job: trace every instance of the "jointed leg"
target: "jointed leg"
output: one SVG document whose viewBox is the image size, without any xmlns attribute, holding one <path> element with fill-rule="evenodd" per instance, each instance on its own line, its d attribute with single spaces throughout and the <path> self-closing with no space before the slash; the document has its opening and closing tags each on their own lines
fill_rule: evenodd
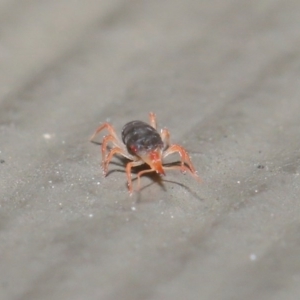
<svg viewBox="0 0 300 300">
<path fill-rule="evenodd" d="M 168 129 L 165 128 L 161 130 L 161 135 L 160 133 L 162 140 L 167 148 L 170 146 L 170 133 Z"/>
<path fill-rule="evenodd" d="M 194 167 L 192 163 L 188 153 L 182 146 L 175 144 L 174 144 L 167 149 L 164 154 L 163 157 L 165 157 L 173 153 L 174 153 L 178 152 L 181 158 L 181 165 L 179 166 L 163 167 L 166 169 L 179 169 L 183 172 L 188 171 L 190 171 L 192 175 L 200 181 L 202 180 L 198 177 L 197 172 Z M 188 168 L 185 166 L 185 162 L 187 164 Z"/>
<path fill-rule="evenodd" d="M 102 161 L 103 163 L 106 157 L 106 153 L 107 147 L 109 142 L 112 142 L 113 145 L 120 148 L 120 146 L 118 140 L 116 140 L 114 136 L 110 135 L 103 137 L 103 139 L 101 148 L 102 156 Z"/>
<path fill-rule="evenodd" d="M 140 188 L 140 179 L 141 175 L 145 174 L 146 173 L 154 172 L 156 170 L 154 169 L 148 169 L 146 170 L 140 171 L 137 175 L 137 181 L 138 179 L 137 187 L 138 185 L 137 190 L 141 189 Z"/>
<path fill-rule="evenodd" d="M 104 176 L 106 176 L 108 169 L 108 165 L 112 159 L 115 154 L 119 154 L 127 158 L 132 160 L 133 158 L 132 156 L 127 153 L 122 149 L 117 147 L 116 147 L 112 149 L 111 150 L 103 162 L 102 168 L 103 166 L 103 172 Z"/>
<path fill-rule="evenodd" d="M 110 135 L 112 135 L 119 144 L 122 145 L 122 144 L 117 135 L 114 128 L 113 128 L 111 124 L 107 123 L 103 123 L 105 124 L 100 125 L 96 130 L 95 132 L 90 139 L 91 142 L 97 134 L 102 131 L 102 130 L 107 129 Z"/>
<path fill-rule="evenodd" d="M 137 161 L 129 162 L 126 167 L 126 172 L 128 183 L 128 188 L 130 195 L 132 195 L 133 189 L 132 185 L 131 172 L 131 168 L 137 166 L 144 164 L 145 163 L 141 160 Z"/>
<path fill-rule="evenodd" d="M 182 172 L 186 172 L 186 171 L 190 172 L 193 177 L 199 182 L 202 182 L 201 178 L 198 176 L 196 171 L 194 172 L 192 172 L 189 168 L 184 165 L 182 166 L 176 165 L 174 166 L 164 166 L 164 169 L 170 170 L 174 169 L 172 170 L 176 170 L 178 169 Z"/>
<path fill-rule="evenodd" d="M 109 159 L 107 163 L 106 152 L 106 150 L 109 142 L 112 142 L 114 146 L 118 147 L 114 149 L 120 149 L 120 154 L 124 156 L 128 155 L 123 144 L 119 139 L 114 129 L 111 124 L 107 123 L 104 123 L 97 128 L 95 132 L 90 139 L 92 141 L 97 134 L 101 131 L 105 129 L 107 129 L 109 133 L 109 135 L 105 136 L 102 141 L 101 151 L 102 153 L 102 165 L 104 172 L 105 175 L 107 171 L 107 166 L 112 157 L 116 152 L 111 153 L 110 159 Z"/>
<path fill-rule="evenodd" d="M 149 113 L 150 122 L 151 126 L 155 129 L 157 128 L 156 115 L 152 112 Z"/>
</svg>

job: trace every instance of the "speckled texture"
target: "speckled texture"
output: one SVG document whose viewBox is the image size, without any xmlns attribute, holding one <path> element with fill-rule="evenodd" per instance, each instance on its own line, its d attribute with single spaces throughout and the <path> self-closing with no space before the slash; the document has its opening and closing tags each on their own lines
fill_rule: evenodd
<svg viewBox="0 0 300 300">
<path fill-rule="evenodd" d="M 185 1 L 177 0 L 131 1 L 113 0 L 11 1 L 0 0 L 0 7 L 0 256 L 0 299 L 27 300 L 81 299 L 98 300 L 182 300 L 205 299 L 224 300 L 300 300 L 300 166 L 300 117 L 300 2 L 296 0 L 241 0 Z M 148 111 L 156 111 L 159 127 L 169 127 L 171 140 L 186 147 L 192 155 L 192 159 L 204 182 L 199 185 L 191 176 L 169 171 L 166 177 L 146 176 L 142 178 L 142 191 L 128 197 L 123 161 L 116 158 L 106 179 L 101 175 L 99 146 L 88 142 L 89 138 L 101 121 L 110 121 L 120 135 L 122 127 L 126 122 L 137 119 L 148 122 Z"/>
</svg>

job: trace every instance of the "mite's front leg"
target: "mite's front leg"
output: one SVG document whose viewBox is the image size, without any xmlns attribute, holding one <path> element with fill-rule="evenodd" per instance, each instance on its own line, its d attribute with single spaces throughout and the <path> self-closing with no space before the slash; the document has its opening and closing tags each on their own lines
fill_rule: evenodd
<svg viewBox="0 0 300 300">
<path fill-rule="evenodd" d="M 198 181 L 201 181 L 200 177 L 197 174 L 197 172 L 195 168 L 192 163 L 188 153 L 182 146 L 175 144 L 174 144 L 171 146 L 165 151 L 163 156 L 164 158 L 169 155 L 178 152 L 181 158 L 181 166 L 177 166 L 165 167 L 167 169 L 176 169 L 180 168 L 181 171 L 184 172 L 188 170 Z M 188 168 L 185 166 L 185 162 L 187 164 Z"/>
<path fill-rule="evenodd" d="M 107 175 L 108 167 L 108 166 L 114 155 L 119 154 L 126 158 L 130 160 L 134 159 L 133 157 L 122 149 L 117 147 L 113 148 L 112 148 L 103 162 L 102 169 L 103 167 L 103 175 L 105 176 Z"/>
<path fill-rule="evenodd" d="M 141 176 L 147 173 L 153 172 L 157 170 L 151 168 L 151 169 L 144 170 L 139 172 L 137 175 L 137 181 L 138 179 L 137 187 L 138 185 L 137 189 L 139 192 L 140 186 L 140 182 Z"/>
<path fill-rule="evenodd" d="M 137 161 L 129 162 L 126 167 L 126 173 L 127 177 L 128 185 L 129 194 L 132 195 L 133 191 L 132 181 L 131 176 L 131 168 L 137 166 L 144 164 L 145 163 L 141 160 Z"/>
</svg>

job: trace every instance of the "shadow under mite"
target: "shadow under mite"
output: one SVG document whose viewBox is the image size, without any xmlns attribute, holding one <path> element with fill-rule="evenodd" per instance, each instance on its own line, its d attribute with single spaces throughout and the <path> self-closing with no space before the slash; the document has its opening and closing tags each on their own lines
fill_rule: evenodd
<svg viewBox="0 0 300 300">
<path fill-rule="evenodd" d="M 162 176 L 153 171 L 152 173 L 148 173 L 144 174 L 141 178 L 146 177 L 150 178 L 153 182 L 143 186 L 142 183 L 140 188 L 137 192 L 136 190 L 134 191 L 138 193 L 138 198 L 137 202 L 141 202 L 141 192 L 145 189 L 154 184 L 158 184 L 164 191 L 168 191 L 167 190 L 164 183 L 170 183 L 175 184 L 183 188 L 188 192 L 195 198 L 201 201 L 203 201 L 203 200 L 199 195 L 184 184 L 180 183 L 176 181 L 166 179 Z M 109 164 L 114 165 L 120 167 L 125 167 L 128 162 L 131 162 L 125 158 L 121 157 L 116 157 L 120 162 L 113 161 Z M 141 171 L 146 169 L 150 167 L 146 164 L 140 166 L 134 167 L 131 171 L 132 174 L 137 174 Z M 124 169 L 113 169 L 108 171 L 106 177 L 115 172 L 127 173 Z M 164 166 L 169 166 L 180 165 L 179 161 L 178 162 L 170 163 L 164 164 Z M 137 178 L 132 178 L 132 182 L 136 182 Z M 187 174 L 183 174 L 181 175 L 185 175 Z M 126 186 L 127 188 L 127 183 Z"/>
<path fill-rule="evenodd" d="M 204 200 L 200 197 L 193 191 L 187 186 L 183 184 L 176 181 L 172 181 L 170 180 L 164 179 L 164 177 L 154 171 L 150 173 L 143 174 L 142 177 L 146 177 L 150 178 L 153 182 L 144 186 L 141 185 L 140 189 L 138 191 L 134 191 L 138 193 L 138 198 L 137 202 L 141 202 L 141 192 L 145 189 L 153 184 L 157 184 L 165 191 L 167 191 L 164 182 L 172 183 L 180 186 L 183 188 L 192 195 L 192 196 L 201 201 L 203 201 Z M 131 161 L 126 158 L 121 156 L 116 156 L 113 158 L 117 160 L 120 162 L 112 161 L 111 160 L 110 165 L 113 165 L 121 167 L 126 167 L 127 163 Z M 141 171 L 146 169 L 150 167 L 145 163 L 145 164 L 138 166 L 132 168 L 131 171 L 132 174 L 137 174 Z M 109 176 L 111 173 L 118 172 L 125 173 L 127 172 L 123 169 L 114 169 L 108 171 L 105 177 Z M 180 162 L 176 162 L 166 163 L 162 165 L 164 166 L 173 166 L 180 165 Z M 102 145 L 102 142 L 90 141 L 94 144 L 98 145 Z M 133 177 L 132 182 L 134 182 L 138 179 Z M 107 148 L 110 150 L 110 147 Z M 127 183 L 126 186 L 127 188 Z"/>
</svg>

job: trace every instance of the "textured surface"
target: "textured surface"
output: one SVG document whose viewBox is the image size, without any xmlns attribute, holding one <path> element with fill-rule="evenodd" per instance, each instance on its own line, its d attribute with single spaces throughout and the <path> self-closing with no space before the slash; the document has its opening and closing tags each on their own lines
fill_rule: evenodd
<svg viewBox="0 0 300 300">
<path fill-rule="evenodd" d="M 213 1 L 179 0 L 130 1 L 114 0 L 11 1 L 0 0 L 0 187 L 0 298 L 29 300 L 42 299 L 136 299 L 171 300 L 188 299 L 245 299 L 299 299 L 300 295 L 300 175 L 299 131 L 300 123 L 300 2 L 296 0 Z M 168 172 L 167 177 L 147 176 L 142 178 L 143 191 L 129 198 L 126 188 L 126 179 L 122 162 L 116 159 L 107 178 L 101 176 L 99 146 L 87 141 L 100 122 L 110 120 L 119 133 L 125 123 L 134 119 L 148 121 L 148 111 L 156 111 L 160 127 L 169 127 L 172 140 L 185 146 L 192 154 L 193 161 L 205 183 L 199 185 L 192 177 L 176 172 Z"/>
</svg>

